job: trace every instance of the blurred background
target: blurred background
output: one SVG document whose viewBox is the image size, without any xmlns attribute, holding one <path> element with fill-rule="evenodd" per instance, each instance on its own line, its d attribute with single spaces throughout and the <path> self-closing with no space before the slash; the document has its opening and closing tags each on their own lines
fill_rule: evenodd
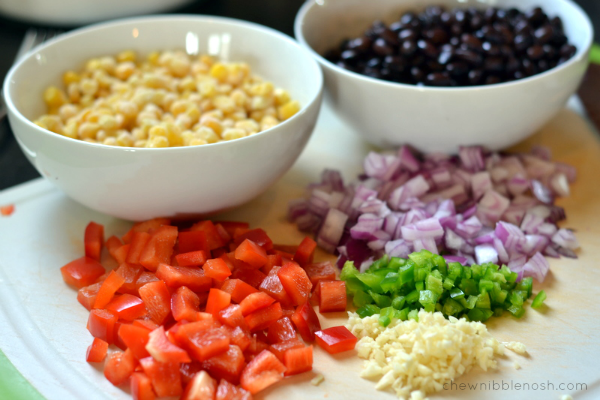
<svg viewBox="0 0 600 400">
<path fill-rule="evenodd" d="M 293 37 L 293 22 L 297 12 L 304 0 L 116 0 L 66 0 L 40 1 L 41 7 L 31 7 L 31 2 L 20 0 L 0 0 L 0 75 L 2 82 L 12 63 L 28 28 L 51 28 L 64 31 L 93 22 L 88 19 L 108 14 L 102 19 L 114 17 L 120 13 L 130 15 L 134 13 L 169 13 L 200 14 L 230 17 L 255 22 L 279 30 Z M 40 176 L 22 154 L 9 128 L 7 118 L 0 120 L 0 190 L 4 189 Z M 589 15 L 595 28 L 595 40 L 600 43 L 600 0 L 575 0 Z M 589 73 L 580 93 L 585 103 L 588 97 L 595 97 L 596 88 L 600 87 L 600 66 L 595 73 L 598 77 L 591 83 Z M 72 15 L 63 15 L 56 5 L 68 2 Z M 588 108 L 588 112 L 592 118 L 596 112 Z M 600 117 L 600 100 L 596 108 Z"/>
</svg>

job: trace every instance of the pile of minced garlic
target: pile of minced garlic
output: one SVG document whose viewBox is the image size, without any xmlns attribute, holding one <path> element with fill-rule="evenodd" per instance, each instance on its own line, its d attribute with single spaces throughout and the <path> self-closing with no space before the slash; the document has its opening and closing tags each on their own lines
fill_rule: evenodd
<svg viewBox="0 0 600 400">
<path fill-rule="evenodd" d="M 387 327 L 383 327 L 378 323 L 379 314 L 361 319 L 356 313 L 349 312 L 349 320 L 346 326 L 359 340 L 356 346 L 359 358 L 366 359 L 360 377 L 377 380 L 376 389 L 381 390 L 393 389 L 399 398 L 415 400 L 424 399 L 425 395 L 442 390 L 444 384 L 449 383 L 478 365 L 485 371 L 498 367 L 494 355 L 504 355 L 504 346 L 491 336 L 484 324 L 451 317 L 447 320 L 440 312 L 432 313 L 421 310 L 418 315 L 418 322 L 414 320 L 403 321 L 395 320 Z"/>
</svg>

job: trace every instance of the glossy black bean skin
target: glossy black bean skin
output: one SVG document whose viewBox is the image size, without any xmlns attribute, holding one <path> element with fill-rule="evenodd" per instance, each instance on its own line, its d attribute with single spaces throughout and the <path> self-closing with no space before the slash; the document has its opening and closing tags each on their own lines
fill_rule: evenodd
<svg viewBox="0 0 600 400">
<path fill-rule="evenodd" d="M 561 19 L 553 15 L 549 16 L 539 7 L 521 11 L 515 8 L 507 9 L 489 7 L 484 9 L 473 7 L 446 9 L 440 6 L 429 6 L 420 12 L 406 12 L 396 21 L 388 25 L 380 21 L 374 21 L 360 37 L 342 40 L 338 47 L 329 50 L 323 55 L 327 60 L 342 68 L 374 78 L 395 82 L 432 86 L 454 86 L 487 85 L 517 80 L 547 71 L 565 62 L 574 56 L 577 50 L 566 37 Z"/>
</svg>

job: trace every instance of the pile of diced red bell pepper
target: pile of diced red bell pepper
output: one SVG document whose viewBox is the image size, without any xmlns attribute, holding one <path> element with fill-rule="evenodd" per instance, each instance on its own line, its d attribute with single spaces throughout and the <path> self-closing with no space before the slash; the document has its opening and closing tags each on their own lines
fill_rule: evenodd
<svg viewBox="0 0 600 400">
<path fill-rule="evenodd" d="M 307 237 L 297 246 L 276 246 L 263 229 L 250 229 L 247 223 L 201 221 L 186 227 L 172 225 L 169 220 L 159 218 L 135 224 L 122 238 L 112 236 L 104 242 L 104 227 L 91 221 L 84 232 L 85 256 L 60 268 L 65 282 L 79 288 L 77 300 L 90 311 L 87 327 L 94 339 L 87 352 L 87 362 L 105 362 L 104 375 L 114 386 L 129 382 L 133 399 L 145 400 L 168 396 L 179 396 L 183 399 L 245 399 L 288 376 L 310 371 L 313 363 L 313 341 L 331 354 L 353 349 L 357 340 L 344 326 L 322 329 L 311 302 L 319 306 L 320 312 L 346 311 L 346 284 L 336 279 L 336 271 L 330 262 L 312 263 L 316 243 Z M 120 266 L 108 273 L 100 262 L 103 246 Z M 111 343 L 123 350 L 106 353 Z"/>
</svg>

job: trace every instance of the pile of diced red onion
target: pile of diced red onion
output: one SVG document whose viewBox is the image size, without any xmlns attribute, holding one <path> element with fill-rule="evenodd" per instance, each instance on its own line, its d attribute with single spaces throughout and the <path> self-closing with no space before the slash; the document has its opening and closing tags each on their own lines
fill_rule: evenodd
<svg viewBox="0 0 600 400">
<path fill-rule="evenodd" d="M 519 273 L 519 278 L 530 276 L 542 282 L 550 267 L 544 256 L 577 258 L 574 252 L 579 246 L 572 230 L 558 228 L 557 223 L 565 218 L 564 210 L 554 204 L 554 198 L 569 195 L 569 184 L 575 180 L 576 172 L 572 166 L 550 160 L 550 151 L 542 146 L 534 147 L 530 153 L 508 154 L 489 152 L 478 146 L 460 148 L 459 155 L 418 154 L 405 145 L 395 153 L 370 153 L 364 161 L 364 174 L 355 182 L 345 186 L 339 171 L 325 170 L 320 183 L 310 184 L 308 197 L 292 200 L 289 207 L 289 217 L 301 230 L 315 233 L 320 246 L 330 252 L 339 254 L 338 266 L 350 259 L 363 270 L 384 254 L 403 258 L 414 251 L 427 250 L 463 264 L 486 263 L 506 264 L 511 270 Z"/>
</svg>

